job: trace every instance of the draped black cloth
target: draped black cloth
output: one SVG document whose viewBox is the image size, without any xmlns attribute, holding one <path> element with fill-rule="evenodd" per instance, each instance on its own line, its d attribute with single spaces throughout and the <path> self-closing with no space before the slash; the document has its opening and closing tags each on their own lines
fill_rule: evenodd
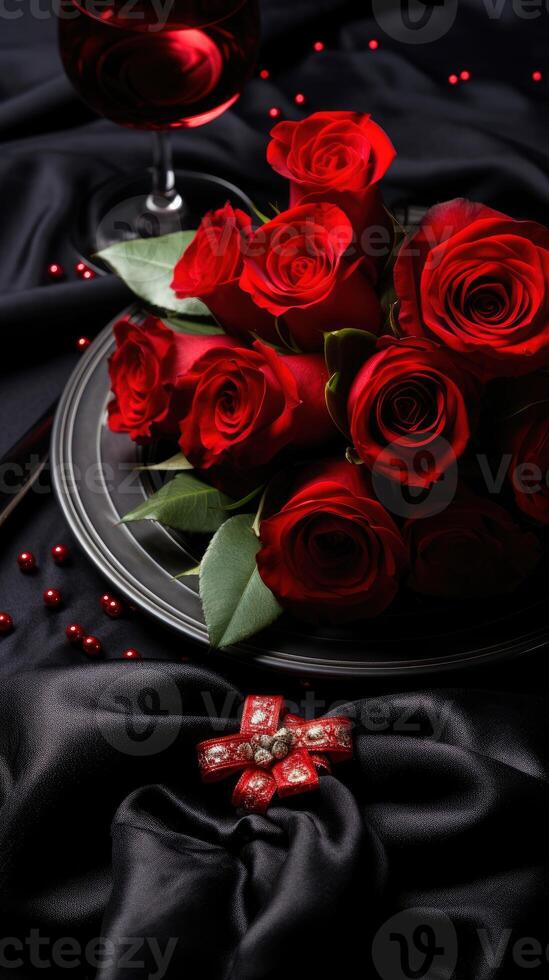
<svg viewBox="0 0 549 980">
<path fill-rule="evenodd" d="M 0 608 L 13 614 L 17 630 L 0 640 L 0 977 L 32 978 L 47 969 L 81 978 L 203 977 L 207 980 L 254 980 L 341 975 L 482 979 L 547 973 L 548 915 L 548 697 L 544 663 L 547 653 L 475 672 L 376 684 L 301 685 L 291 678 L 263 674 L 197 650 L 137 614 L 110 622 L 98 607 L 105 584 L 72 542 L 47 487 L 4 529 L 0 543 Z M 413 46 L 388 36 L 368 5 L 334 0 L 263 0 L 264 48 L 261 61 L 272 77 L 253 81 L 236 107 L 210 126 L 174 136 L 178 165 L 217 173 L 243 186 L 259 204 L 283 199 L 284 187 L 263 162 L 272 104 L 297 119 L 293 96 L 299 90 L 307 96 L 307 110 L 349 108 L 371 112 L 390 134 L 400 154 L 385 184 L 389 203 L 426 204 L 461 194 L 521 216 L 549 222 L 548 88 L 531 80 L 533 70 L 545 70 L 549 36 L 546 6 L 461 0 L 452 28 L 436 42 Z M 149 166 L 150 138 L 97 119 L 80 103 L 62 73 L 56 48 L 56 27 L 45 2 L 6 0 L 0 11 L 0 453 L 4 453 L 59 394 L 77 358 L 75 337 L 95 334 L 129 299 L 124 287 L 109 275 L 84 283 L 74 276 L 73 216 L 97 182 Z M 262 690 L 283 694 L 310 717 L 333 709 L 355 720 L 356 759 L 322 777 L 320 792 L 273 804 L 266 817 L 240 816 L 230 807 L 230 783 L 203 788 L 199 780 L 193 746 L 202 738 L 237 730 L 242 697 Z M 64 641 L 63 626 L 71 620 L 102 636 L 108 663 L 88 663 Z M 46 615 L 39 596 L 50 585 L 63 588 L 65 612 Z M 40 567 L 35 575 L 21 576 L 14 559 L 25 546 L 36 552 Z M 71 568 L 55 568 L 47 554 L 58 540 L 72 545 Z M 51 284 L 45 270 L 51 261 L 62 262 L 70 274 L 64 283 Z M 141 650 L 145 664 L 114 662 L 129 645 Z M 469 69 L 472 81 L 450 88 L 448 74 Z M 311 50 L 318 38 L 327 44 L 321 56 Z M 398 13 L 399 3 L 388 0 L 383 9 Z M 372 36 L 381 42 L 375 53 L 367 48 Z"/>
</svg>

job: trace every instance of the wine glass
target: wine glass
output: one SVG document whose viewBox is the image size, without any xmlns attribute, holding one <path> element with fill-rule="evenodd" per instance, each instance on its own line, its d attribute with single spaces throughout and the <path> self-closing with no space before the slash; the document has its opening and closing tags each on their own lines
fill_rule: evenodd
<svg viewBox="0 0 549 980">
<path fill-rule="evenodd" d="M 61 56 L 66 73 L 84 101 L 100 115 L 128 128 L 153 131 L 154 146 L 152 180 L 147 188 L 142 177 L 110 181 L 97 191 L 88 205 L 87 221 L 91 250 L 97 250 L 117 240 L 161 234 L 192 226 L 208 208 L 221 206 L 228 199 L 240 206 L 250 207 L 250 199 L 230 183 L 205 174 L 181 173 L 181 188 L 176 187 L 169 130 L 201 126 L 213 120 L 235 103 L 255 66 L 260 37 L 258 0 L 65 0 L 59 10 L 59 36 Z"/>
</svg>

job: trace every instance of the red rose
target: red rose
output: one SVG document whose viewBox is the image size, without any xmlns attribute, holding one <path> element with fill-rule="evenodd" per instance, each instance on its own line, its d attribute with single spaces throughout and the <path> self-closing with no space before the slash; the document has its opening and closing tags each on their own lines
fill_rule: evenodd
<svg viewBox="0 0 549 980">
<path fill-rule="evenodd" d="M 261 578 L 282 603 L 299 617 L 314 621 L 345 622 L 378 615 L 389 605 L 397 593 L 401 576 L 407 565 L 406 551 L 398 528 L 379 502 L 373 498 L 367 475 L 362 468 L 340 461 L 331 461 L 310 470 L 297 489 L 277 512 L 267 516 L 260 524 L 261 548 L 256 559 Z"/>
<path fill-rule="evenodd" d="M 480 391 L 480 384 L 467 370 L 463 358 L 426 340 L 383 340 L 377 345 L 382 348 L 364 364 L 354 381 L 348 400 L 348 417 L 354 446 L 359 456 L 369 467 L 387 478 L 413 486 L 426 487 L 438 480 L 466 449 L 471 433 L 471 415 L 476 412 Z"/>
<path fill-rule="evenodd" d="M 257 305 L 276 317 L 283 317 L 292 338 L 303 351 L 322 349 L 324 331 L 351 327 L 377 332 L 380 321 L 380 306 L 371 282 L 364 272 L 364 257 L 351 261 L 345 255 L 353 236 L 351 224 L 342 210 L 330 204 L 310 204 L 291 209 L 261 227 L 248 242 L 241 287 L 249 294 Z"/>
<path fill-rule="evenodd" d="M 271 132 L 272 139 L 267 152 L 267 160 L 277 172 L 291 181 L 291 205 L 314 200 L 329 201 L 341 207 L 349 216 L 358 234 L 369 225 L 383 221 L 378 183 L 388 170 L 396 155 L 395 149 L 385 132 L 372 120 L 370 115 L 351 112 L 319 112 L 300 122 L 281 121 Z"/>
<path fill-rule="evenodd" d="M 535 535 L 521 530 L 514 522 L 508 512 L 497 504 L 464 490 L 445 511 L 433 517 L 405 522 L 404 537 L 409 549 L 412 569 L 409 585 L 414 591 L 435 596 L 473 598 L 511 592 L 533 571 L 541 556 L 540 545 Z"/>
<path fill-rule="evenodd" d="M 522 379 L 511 394 L 506 417 L 501 424 L 498 442 L 505 454 L 511 454 L 509 474 L 517 505 L 529 517 L 541 524 L 549 524 L 549 376 L 542 375 Z"/>
<path fill-rule="evenodd" d="M 327 409 L 324 395 L 327 373 L 322 355 L 282 355 L 257 341 L 253 349 L 238 348 L 231 351 L 212 349 L 194 362 L 191 369 L 178 383 L 179 394 L 183 400 L 180 446 L 185 455 L 198 470 L 215 469 L 214 479 L 225 487 L 253 482 L 255 474 L 286 446 L 311 447 L 325 443 L 336 433 Z"/>
<path fill-rule="evenodd" d="M 135 441 L 146 442 L 159 433 L 176 435 L 178 430 L 178 416 L 174 390 L 179 374 L 185 374 L 193 360 L 213 346 L 229 346 L 236 343 L 229 338 L 208 336 L 198 337 L 175 333 L 155 317 L 149 316 L 140 325 L 127 318 L 122 319 L 113 326 L 116 348 L 109 361 L 111 386 L 114 396 L 108 407 L 109 428 L 116 432 L 128 433 Z"/>
<path fill-rule="evenodd" d="M 275 342 L 278 338 L 273 319 L 257 308 L 247 295 L 239 288 L 239 281 L 243 268 L 243 253 L 246 243 L 253 235 L 252 219 L 241 210 L 234 210 L 228 202 L 224 208 L 210 212 L 204 217 L 192 241 L 175 267 L 171 286 L 179 299 L 198 298 L 202 300 L 219 323 L 227 332 L 246 337 L 260 329 L 265 338 Z"/>
<path fill-rule="evenodd" d="M 400 304 L 400 329 L 408 336 L 428 336 L 453 349 L 472 355 L 487 377 L 529 372 L 549 362 L 549 231 L 539 224 L 528 221 L 518 221 L 482 205 L 459 199 L 430 209 L 418 230 L 403 246 L 395 265 L 394 280 Z"/>
</svg>

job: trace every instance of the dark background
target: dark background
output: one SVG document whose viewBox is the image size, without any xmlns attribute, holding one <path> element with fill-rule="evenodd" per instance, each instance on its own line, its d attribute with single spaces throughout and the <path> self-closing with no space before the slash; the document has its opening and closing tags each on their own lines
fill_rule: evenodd
<svg viewBox="0 0 549 980">
<path fill-rule="evenodd" d="M 31 499 L 0 537 L 0 608 L 13 614 L 17 629 L 0 640 L 1 772 L 0 891 L 3 935 L 25 937 L 34 926 L 51 936 L 183 935 L 172 975 L 249 980 L 350 968 L 358 951 L 368 976 L 371 939 L 383 920 L 404 907 L 428 905 L 449 915 L 460 937 L 458 977 L 493 976 L 479 952 L 477 927 L 488 924 L 497 939 L 503 929 L 547 943 L 547 708 L 545 653 L 488 669 L 388 683 L 320 685 L 243 669 L 176 639 L 136 613 L 113 623 L 99 609 L 103 583 L 73 542 L 49 493 Z M 518 17 L 516 4 L 460 0 L 454 27 L 437 42 L 412 46 L 389 36 L 372 16 L 370 5 L 324 0 L 262 0 L 264 45 L 259 64 L 272 72 L 268 82 L 255 77 L 234 109 L 206 128 L 174 135 L 177 164 L 218 174 L 242 186 L 259 204 L 282 199 L 283 186 L 264 163 L 272 105 L 288 119 L 327 108 L 369 111 L 391 136 L 399 155 L 384 185 L 389 204 L 428 204 L 461 194 L 514 214 L 549 222 L 549 16 L 543 3 Z M 75 216 L 93 187 L 110 176 L 145 169 L 150 163 L 150 138 L 97 119 L 78 99 L 63 75 L 56 47 L 56 24 L 43 3 L 5 1 L 0 28 L 0 456 L 60 393 L 78 357 L 75 338 L 95 335 L 128 300 L 124 288 L 109 276 L 82 283 L 72 271 L 78 257 L 73 242 Z M 386 726 L 377 734 L 357 724 L 357 764 L 326 780 L 319 796 L 272 808 L 270 819 L 234 817 L 227 787 L 201 789 L 195 773 L 193 745 L 211 733 L 207 704 L 234 718 L 240 699 L 243 693 L 270 690 L 298 700 L 318 698 L 320 713 L 338 697 L 350 700 L 381 695 Z M 144 684 L 166 699 L 178 691 L 178 734 L 149 757 L 110 749 L 97 730 L 97 705 L 115 684 L 129 685 L 137 704 Z M 101 637 L 109 664 L 91 664 L 65 642 L 64 625 L 75 620 Z M 63 589 L 65 609 L 49 615 L 42 606 L 41 591 L 51 585 Z M 128 645 L 169 666 L 112 663 Z M 59 540 L 71 545 L 72 564 L 63 570 L 52 565 L 48 550 Z M 40 569 L 31 577 L 20 574 L 15 557 L 25 547 L 36 552 Z M 448 716 L 444 739 L 432 740 L 430 713 Z M 55 285 L 48 280 L 47 265 L 62 261 L 68 280 Z M 403 713 L 418 720 L 413 735 L 394 726 Z M 471 81 L 451 87 L 449 73 L 470 70 Z M 19 971 L 0 967 L 0 976 L 31 976 L 29 962 Z M 308 98 L 303 110 L 293 104 L 297 91 Z M 332 929 L 329 953 L 319 937 Z M 320 38 L 327 48 L 319 55 L 311 47 Z M 92 977 L 89 965 L 69 974 Z M 148 976 L 146 967 L 119 976 Z M 535 69 L 545 73 L 541 84 L 531 81 Z M 120 975 L 106 967 L 101 980 Z"/>
</svg>

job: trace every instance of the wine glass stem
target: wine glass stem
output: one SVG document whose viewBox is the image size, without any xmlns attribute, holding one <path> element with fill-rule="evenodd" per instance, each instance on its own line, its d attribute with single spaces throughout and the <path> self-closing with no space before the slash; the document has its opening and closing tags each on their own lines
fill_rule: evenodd
<svg viewBox="0 0 549 980">
<path fill-rule="evenodd" d="M 172 149 L 170 135 L 168 131 L 159 131 L 154 133 L 152 179 L 152 191 L 147 200 L 147 209 L 155 213 L 170 212 L 177 212 L 183 210 L 183 200 L 175 187 L 175 178 L 173 166 Z"/>
</svg>

